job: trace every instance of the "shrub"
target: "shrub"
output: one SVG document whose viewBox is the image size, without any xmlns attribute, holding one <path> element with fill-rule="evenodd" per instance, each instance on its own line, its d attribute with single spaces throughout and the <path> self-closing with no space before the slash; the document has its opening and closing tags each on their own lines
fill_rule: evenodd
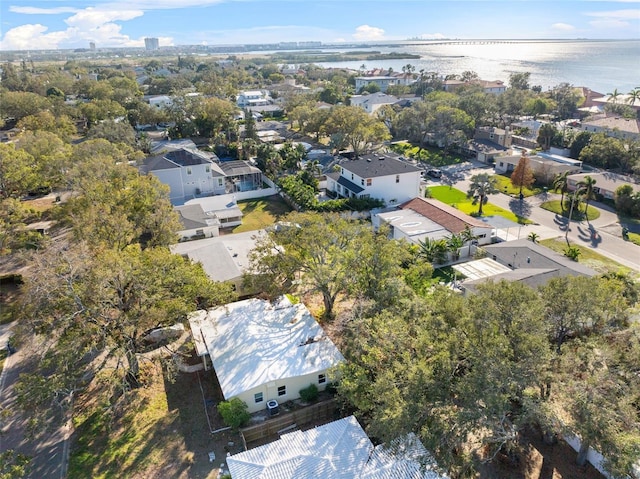
<svg viewBox="0 0 640 479">
<path fill-rule="evenodd" d="M 307 388 L 304 388 L 299 391 L 300 396 L 303 401 L 309 403 L 315 401 L 318 397 L 318 389 L 315 384 L 311 383 Z"/>
<path fill-rule="evenodd" d="M 224 401 L 218 404 L 217 408 L 225 424 L 235 429 L 244 426 L 249 420 L 251 415 L 247 412 L 248 407 L 244 402 L 237 398 L 234 398 L 229 401 Z"/>
</svg>

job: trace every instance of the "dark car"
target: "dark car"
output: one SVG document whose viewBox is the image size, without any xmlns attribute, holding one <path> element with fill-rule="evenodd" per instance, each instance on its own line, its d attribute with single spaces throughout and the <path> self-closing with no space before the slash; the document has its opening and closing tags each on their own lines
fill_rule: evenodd
<svg viewBox="0 0 640 479">
<path fill-rule="evenodd" d="M 436 179 L 440 179 L 442 176 L 442 171 L 437 169 L 430 169 L 425 173 L 429 176 Z"/>
</svg>

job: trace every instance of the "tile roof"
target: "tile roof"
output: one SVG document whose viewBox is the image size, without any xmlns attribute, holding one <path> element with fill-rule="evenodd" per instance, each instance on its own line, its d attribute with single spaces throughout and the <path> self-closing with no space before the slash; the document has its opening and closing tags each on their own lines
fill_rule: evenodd
<svg viewBox="0 0 640 479">
<path fill-rule="evenodd" d="M 448 205 L 439 201 L 417 197 L 399 206 L 402 209 L 410 209 L 416 212 L 442 226 L 452 233 L 458 234 L 465 230 L 467 226 L 470 227 L 487 227 L 486 224 Z"/>
</svg>

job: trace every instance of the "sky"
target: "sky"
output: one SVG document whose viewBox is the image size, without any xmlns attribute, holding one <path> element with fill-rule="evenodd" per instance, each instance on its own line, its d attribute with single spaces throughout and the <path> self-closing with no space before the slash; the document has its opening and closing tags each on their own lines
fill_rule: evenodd
<svg viewBox="0 0 640 479">
<path fill-rule="evenodd" d="M 116 47 L 144 47 L 144 37 L 159 37 L 160 46 L 246 44 L 309 41 L 332 43 L 404 40 L 410 38 L 437 39 L 446 38 L 469 39 L 495 38 L 522 39 L 640 39 L 640 0 L 611 0 L 607 1 L 573 0 L 294 0 L 275 1 L 267 0 L 0 0 L 0 50 L 19 50 L 89 48 L 89 42 L 95 42 L 97 48 Z"/>
</svg>

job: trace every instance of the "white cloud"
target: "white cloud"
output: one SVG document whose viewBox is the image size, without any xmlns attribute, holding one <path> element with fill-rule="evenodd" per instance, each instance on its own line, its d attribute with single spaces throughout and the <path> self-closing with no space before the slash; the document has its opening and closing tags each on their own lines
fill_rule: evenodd
<svg viewBox="0 0 640 479">
<path fill-rule="evenodd" d="M 65 20 L 65 23 L 70 26 L 83 30 L 88 30 L 112 23 L 114 21 L 127 21 L 141 16 L 145 13 L 140 10 L 103 11 L 90 7 L 75 14 Z"/>
<path fill-rule="evenodd" d="M 573 25 L 565 23 L 555 23 L 550 26 L 554 30 L 565 32 L 575 31 L 576 29 Z"/>
<path fill-rule="evenodd" d="M 449 38 L 443 34 L 439 33 L 434 33 L 432 34 L 423 34 L 419 35 L 420 40 L 421 39 L 428 40 L 436 40 Z"/>
<path fill-rule="evenodd" d="M 631 25 L 627 22 L 615 19 L 603 19 L 601 20 L 595 20 L 588 23 L 593 27 L 599 29 L 609 29 L 614 30 L 625 29 Z"/>
<path fill-rule="evenodd" d="M 356 32 L 352 36 L 357 40 L 365 41 L 372 40 L 379 40 L 384 38 L 385 31 L 383 29 L 366 25 L 362 25 L 356 28 Z"/>
<path fill-rule="evenodd" d="M 47 8 L 31 7 L 27 6 L 23 7 L 17 6 L 10 6 L 8 10 L 14 13 L 44 15 L 51 14 L 74 13 L 79 11 L 79 9 L 72 7 L 61 7 Z"/>
<path fill-rule="evenodd" d="M 58 32 L 46 33 L 47 27 L 40 24 L 27 24 L 8 30 L 0 44 L 0 49 L 7 50 L 21 50 L 37 48 L 38 49 L 53 49 L 57 48 L 61 39 L 64 35 L 64 32 Z"/>
<path fill-rule="evenodd" d="M 624 9 L 622 10 L 607 11 L 591 12 L 585 12 L 585 16 L 597 17 L 611 19 L 632 20 L 636 19 L 640 19 L 640 9 Z"/>
</svg>

